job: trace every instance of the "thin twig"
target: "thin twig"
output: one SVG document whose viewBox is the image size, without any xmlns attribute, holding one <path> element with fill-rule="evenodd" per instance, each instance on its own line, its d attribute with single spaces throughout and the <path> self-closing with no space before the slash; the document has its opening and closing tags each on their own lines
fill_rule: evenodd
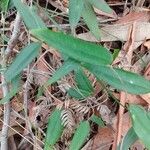
<svg viewBox="0 0 150 150">
<path fill-rule="evenodd" d="M 8 43 L 8 45 L 5 51 L 4 52 L 4 48 L 1 49 L 2 62 L 1 63 L 2 67 L 5 68 L 6 66 L 6 56 L 8 56 L 15 46 L 19 35 L 21 20 L 20 15 L 17 13 L 14 25 L 14 29 L 13 30 L 12 35 Z M 8 127 L 10 120 L 10 104 L 9 102 L 5 104 L 4 105 L 4 115 L 3 122 L 4 122 L 2 127 L 1 142 L 1 150 L 7 150 L 8 148 L 8 143 L 7 139 L 8 133 L 9 128 Z M 1 78 L 3 86 L 2 89 L 3 93 L 3 97 L 4 97 L 8 94 L 9 90 L 8 86 L 5 80 L 5 78 L 3 72 L 1 74 Z"/>
<path fill-rule="evenodd" d="M 8 134 L 8 129 L 9 129 L 7 125 L 8 123 L 9 125 L 10 117 L 10 104 L 9 102 L 5 104 L 4 105 L 4 117 L 3 119 L 4 123 L 2 127 L 1 140 L 1 150 L 7 150 L 8 148 L 7 138 Z M 6 96 L 8 92 L 8 88 L 7 84 L 5 84 L 6 82 L 4 78 L 3 72 L 1 75 L 2 84 L 4 84 L 2 87 L 3 96 L 5 97 Z"/>
<path fill-rule="evenodd" d="M 8 43 L 8 45 L 5 51 L 5 54 L 8 55 L 11 53 L 16 44 L 20 33 L 21 23 L 21 18 L 19 13 L 17 12 L 16 18 L 14 23 L 14 27 L 13 30 L 12 35 Z"/>
</svg>

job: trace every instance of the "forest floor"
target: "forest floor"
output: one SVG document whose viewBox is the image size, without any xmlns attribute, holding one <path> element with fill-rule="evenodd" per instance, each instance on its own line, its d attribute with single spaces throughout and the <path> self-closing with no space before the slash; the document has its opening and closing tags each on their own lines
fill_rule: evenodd
<svg viewBox="0 0 150 150">
<path fill-rule="evenodd" d="M 108 88 L 114 96 L 110 96 L 108 91 L 104 89 L 94 76 L 88 72 L 86 72 L 94 88 L 94 91 L 92 95 L 82 100 L 76 100 L 67 94 L 66 89 L 76 86 L 73 72 L 62 79 L 51 85 L 41 91 L 39 90 L 43 85 L 63 63 L 63 59 L 57 50 L 45 44 L 42 44 L 42 49 L 37 59 L 33 61 L 27 68 L 22 71 L 21 84 L 19 93 L 12 97 L 10 103 L 10 119 L 8 137 L 8 147 L 12 150 L 22 150 L 43 149 L 44 141 L 49 117 L 55 108 L 61 108 L 62 112 L 61 116 L 64 127 L 61 137 L 55 145 L 53 149 L 60 150 L 67 150 L 69 146 L 76 128 L 80 121 L 87 120 L 94 114 L 100 117 L 103 121 L 104 125 L 99 125 L 93 122 L 90 122 L 91 129 L 90 133 L 81 149 L 84 150 L 108 150 L 116 148 L 116 144 L 120 143 L 123 138 L 132 125 L 129 113 L 122 105 L 126 106 L 129 104 L 137 104 L 149 109 L 150 104 L 150 94 L 137 95 L 121 92 L 109 85 Z M 103 45 L 105 48 L 109 49 L 112 54 L 116 53 L 116 57 L 112 65 L 141 75 L 150 81 L 150 0 L 107 0 L 107 2 L 114 12 L 112 14 L 108 14 L 95 8 L 95 11 L 101 32 L 101 40 L 98 40 L 92 35 L 87 26 L 81 18 L 74 33 L 76 37 L 87 41 Z M 68 0 L 38 0 L 33 2 L 36 6 L 38 14 L 42 19 L 48 28 L 54 31 L 58 31 L 58 26 L 64 33 L 71 34 L 71 32 L 68 15 Z M 5 17 L 5 28 L 2 27 L 3 21 L 3 17 L 1 14 L 0 31 L 0 48 L 7 47 L 9 39 L 12 38 L 15 25 L 17 18 L 17 11 L 12 3 Z M 37 42 L 36 38 L 30 35 L 21 18 L 19 18 L 18 28 L 19 32 L 12 51 L 7 60 L 7 64 L 10 64 L 22 48 L 30 42 Z M 146 147 L 139 141 L 136 141 L 131 148 L 133 150 L 142 150 Z M 0 105 L 0 130 L 2 130 L 3 124 L 4 105 Z M 1 87 L 0 94 L 0 98 L 2 99 L 4 95 L 4 91 Z M 1 41 L 5 39 L 5 44 Z M 116 98 L 120 102 L 115 102 Z"/>
</svg>

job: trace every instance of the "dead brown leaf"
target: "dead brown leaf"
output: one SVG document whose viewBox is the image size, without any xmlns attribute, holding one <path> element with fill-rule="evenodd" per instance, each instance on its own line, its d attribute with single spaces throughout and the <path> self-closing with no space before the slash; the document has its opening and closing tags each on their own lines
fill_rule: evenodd
<svg viewBox="0 0 150 150">
<path fill-rule="evenodd" d="M 142 12 L 132 12 L 127 15 L 120 18 L 116 23 L 117 24 L 121 24 L 132 23 L 136 21 L 137 22 L 149 22 L 150 18 L 150 11 L 144 11 Z"/>
<path fill-rule="evenodd" d="M 110 41 L 127 41 L 128 39 L 128 32 L 131 26 L 131 24 L 129 23 L 125 24 L 121 24 L 109 25 L 104 26 L 106 27 L 101 28 L 102 32 L 101 33 L 101 41 L 105 42 Z M 137 22 L 136 25 L 137 26 L 136 29 L 135 44 L 134 49 L 138 47 L 140 45 L 146 40 L 144 39 L 150 39 L 150 23 L 146 22 Z M 78 34 L 77 37 L 82 39 L 85 40 L 95 42 L 99 42 L 93 37 L 92 36 L 90 32 L 88 32 L 86 33 Z"/>
<path fill-rule="evenodd" d="M 107 150 L 109 149 L 111 145 L 113 140 L 114 140 L 114 132 L 111 128 L 107 127 L 103 127 L 105 128 L 99 128 L 98 132 L 93 139 L 88 142 L 82 149 L 83 150 Z"/>
<path fill-rule="evenodd" d="M 131 126 L 131 122 L 129 113 L 127 112 L 128 113 L 124 113 L 122 116 L 122 121 L 123 119 L 122 125 L 122 129 L 121 136 L 123 136 L 127 133 Z M 117 130 L 117 116 L 113 121 L 113 126 L 114 130 Z"/>
</svg>

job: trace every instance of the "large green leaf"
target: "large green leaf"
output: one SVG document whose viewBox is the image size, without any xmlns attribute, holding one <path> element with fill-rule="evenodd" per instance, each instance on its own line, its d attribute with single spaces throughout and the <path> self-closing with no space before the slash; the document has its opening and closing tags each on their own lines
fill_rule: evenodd
<svg viewBox="0 0 150 150">
<path fill-rule="evenodd" d="M 102 80 L 106 82 L 117 89 L 125 91 L 129 93 L 136 94 L 142 94 L 149 93 L 150 91 L 150 81 L 147 80 L 141 76 L 137 74 L 120 69 L 111 67 L 112 66 L 95 66 L 87 64 L 83 65 L 90 71 L 100 80 Z"/>
<path fill-rule="evenodd" d="M 112 61 L 112 56 L 108 51 L 108 50 L 103 47 L 99 45 L 84 41 L 62 33 L 58 32 L 54 32 L 50 30 L 46 29 L 36 29 L 38 30 L 33 30 L 30 32 L 38 38 L 44 41 L 50 45 L 57 49 L 61 52 L 70 57 L 75 59 L 76 60 L 81 62 L 85 62 L 93 64 L 110 64 Z"/>
<path fill-rule="evenodd" d="M 51 78 L 47 81 L 46 85 L 48 85 L 52 84 L 60 79 L 66 75 L 70 72 L 77 69 L 79 65 L 77 65 L 79 64 L 74 61 L 70 59 L 69 59 L 67 60 L 66 60 L 62 66 L 57 70 L 56 71 Z"/>
<path fill-rule="evenodd" d="M 63 126 L 61 122 L 61 110 L 56 109 L 52 114 L 49 119 L 48 124 L 47 132 L 46 137 L 45 143 L 44 150 L 48 150 L 52 149 L 52 147 L 55 143 L 56 145 L 56 143 L 60 137 L 63 131 Z"/>
<path fill-rule="evenodd" d="M 106 2 L 105 0 L 88 0 L 88 2 L 92 4 L 94 7 L 107 13 L 112 13 L 112 10 Z"/>
<path fill-rule="evenodd" d="M 75 28 L 75 27 L 79 21 L 82 14 L 83 7 L 84 1 L 85 0 L 69 0 L 69 20 L 71 27 L 71 28 Z"/>
<path fill-rule="evenodd" d="M 87 121 L 83 121 L 85 122 L 81 122 L 76 131 L 75 132 L 75 133 L 71 142 L 69 150 L 79 150 L 84 143 L 86 139 L 89 134 L 90 130 L 89 122 Z"/>
<path fill-rule="evenodd" d="M 6 81 L 8 81 L 8 82 L 12 80 L 14 78 L 26 67 L 27 67 L 28 64 L 31 63 L 34 58 L 38 55 L 40 48 L 41 44 L 37 43 L 32 43 L 30 44 L 22 50 L 21 51 L 18 55 L 13 62 L 5 72 L 4 74 L 5 76 Z"/>
<path fill-rule="evenodd" d="M 133 144 L 138 140 L 138 137 L 135 132 L 133 128 L 134 127 L 131 127 L 126 134 L 122 140 L 122 141 L 117 150 L 128 150 L 132 145 Z"/>
<path fill-rule="evenodd" d="M 0 11 L 6 12 L 8 8 L 9 0 L 0 0 Z"/>
<path fill-rule="evenodd" d="M 4 104 L 11 100 L 11 98 L 17 94 L 19 92 L 20 88 L 20 80 L 21 78 L 19 74 L 18 76 L 13 79 L 12 81 L 12 85 L 10 91 L 11 92 L 8 92 L 6 96 L 2 99 L 0 100 L 0 104 Z"/>
<path fill-rule="evenodd" d="M 84 6 L 82 13 L 82 16 L 88 27 L 95 37 L 99 40 L 100 40 L 100 31 L 97 20 L 94 10 L 92 6 L 89 2 L 85 1 Z"/>
<path fill-rule="evenodd" d="M 23 19 L 23 20 L 28 28 L 30 29 L 45 28 L 46 28 L 45 24 L 43 22 L 40 17 L 36 14 L 35 10 L 32 6 L 31 8 L 28 6 L 22 3 L 21 0 L 13 0 L 15 6 L 19 12 L 20 14 Z"/>
<path fill-rule="evenodd" d="M 132 120 L 133 128 L 135 132 L 139 138 L 145 145 L 149 150 L 150 148 L 150 117 L 148 113 L 148 112 L 145 111 L 144 108 L 143 108 L 140 106 L 135 105 L 131 105 L 130 104 L 129 109 L 131 116 Z"/>
</svg>

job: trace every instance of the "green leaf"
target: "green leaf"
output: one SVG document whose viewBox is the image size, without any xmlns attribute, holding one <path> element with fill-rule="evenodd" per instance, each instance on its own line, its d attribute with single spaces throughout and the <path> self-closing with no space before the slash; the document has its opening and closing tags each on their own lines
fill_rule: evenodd
<svg viewBox="0 0 150 150">
<path fill-rule="evenodd" d="M 115 60 L 116 59 L 118 55 L 120 50 L 118 49 L 114 49 L 113 56 L 113 60 Z"/>
<path fill-rule="evenodd" d="M 0 100 L 0 104 L 4 104 L 11 100 L 11 98 L 17 94 L 19 92 L 20 88 L 20 82 L 21 76 L 19 76 L 15 77 L 12 81 L 12 86 L 10 91 L 4 98 Z"/>
<path fill-rule="evenodd" d="M 13 62 L 5 72 L 4 74 L 5 76 L 6 81 L 8 82 L 12 80 L 14 78 L 26 67 L 27 67 L 28 64 L 31 63 L 34 58 L 38 55 L 40 48 L 41 44 L 37 43 L 32 43 L 30 44 L 21 51 L 17 56 Z"/>
<path fill-rule="evenodd" d="M 31 33 L 38 38 L 44 41 L 50 45 L 57 49 L 61 52 L 70 57 L 73 58 L 78 61 L 82 62 L 86 62 L 92 64 L 110 64 L 112 61 L 112 56 L 108 51 L 108 50 L 103 47 L 99 45 L 84 41 L 62 33 L 58 32 L 54 32 L 50 30 L 46 29 L 38 29 L 36 30 L 32 30 Z"/>
<path fill-rule="evenodd" d="M 0 0 L 0 11 L 6 12 L 8 8 L 9 0 Z"/>
<path fill-rule="evenodd" d="M 82 12 L 82 16 L 85 22 L 93 35 L 99 40 L 100 40 L 100 31 L 97 20 L 94 10 L 91 4 L 86 1 L 85 0 L 84 7 Z"/>
<path fill-rule="evenodd" d="M 32 8 L 34 7 L 30 7 L 22 3 L 21 0 L 13 0 L 15 6 L 19 12 L 20 14 L 23 19 L 23 20 L 28 28 L 30 29 L 45 28 L 46 28 L 46 27 L 41 18 L 36 14 L 35 9 Z"/>
<path fill-rule="evenodd" d="M 133 128 L 134 127 L 131 127 L 126 134 L 122 140 L 122 141 L 117 150 L 128 150 L 138 139 L 138 137 L 135 132 Z"/>
<path fill-rule="evenodd" d="M 83 65 L 90 71 L 100 80 L 102 80 L 109 84 L 117 89 L 125 91 L 132 94 L 142 94 L 149 93 L 150 91 L 150 81 L 147 80 L 141 76 L 137 74 L 120 69 L 111 67 L 112 66 L 95 66 L 87 64 Z"/>
<path fill-rule="evenodd" d="M 67 59 L 65 63 L 64 61 L 64 64 L 57 70 L 56 71 L 51 78 L 47 81 L 46 85 L 48 86 L 48 85 L 52 84 L 57 81 L 61 78 L 68 74 L 70 72 L 78 68 L 78 63 L 77 63 L 74 61 L 70 59 L 68 59 L 68 61 Z"/>
<path fill-rule="evenodd" d="M 81 89 L 75 88 L 69 88 L 69 90 L 67 90 L 67 93 L 70 94 L 68 95 L 77 99 L 84 99 L 89 96 L 90 96 L 91 93 L 87 91 Z"/>
<path fill-rule="evenodd" d="M 95 115 L 92 115 L 90 119 L 91 121 L 95 123 L 101 127 L 105 127 L 105 125 L 102 119 L 99 117 Z"/>
<path fill-rule="evenodd" d="M 88 0 L 88 2 L 94 6 L 96 8 L 107 13 L 112 13 L 112 10 L 106 2 L 105 0 Z"/>
<path fill-rule="evenodd" d="M 150 125 L 149 127 L 150 123 L 150 119 L 149 115 L 141 106 L 133 105 L 129 105 L 129 109 L 131 116 L 132 120 L 133 128 L 135 132 L 139 138 L 145 145 L 149 150 L 150 148 Z"/>
<path fill-rule="evenodd" d="M 45 143 L 44 150 L 48 150 L 52 149 L 52 145 L 53 147 L 59 139 L 63 131 L 63 125 L 61 123 L 61 110 L 56 109 L 52 114 L 49 119 L 48 124 L 47 132 L 46 137 Z"/>
<path fill-rule="evenodd" d="M 81 67 L 79 67 L 80 68 L 75 71 L 75 80 L 78 88 L 85 91 L 89 92 L 90 95 L 94 90 L 89 79 L 87 77 L 83 71 Z"/>
<path fill-rule="evenodd" d="M 91 95 L 91 94 L 94 90 L 91 84 L 89 79 L 87 77 L 83 71 L 81 67 L 77 67 L 79 68 L 75 70 L 75 79 L 77 88 L 71 88 L 67 91 L 69 95 L 77 99 L 84 99 L 89 96 Z"/>
<path fill-rule="evenodd" d="M 90 130 L 90 126 L 88 121 L 83 121 L 85 122 L 81 122 L 76 131 L 75 132 L 75 133 L 71 142 L 69 150 L 79 150 L 84 143 L 86 139 L 89 134 Z"/>
<path fill-rule="evenodd" d="M 72 29 L 75 28 L 75 27 L 79 21 L 82 14 L 83 6 L 84 2 L 83 4 L 83 0 L 69 0 L 69 21 Z"/>
</svg>

